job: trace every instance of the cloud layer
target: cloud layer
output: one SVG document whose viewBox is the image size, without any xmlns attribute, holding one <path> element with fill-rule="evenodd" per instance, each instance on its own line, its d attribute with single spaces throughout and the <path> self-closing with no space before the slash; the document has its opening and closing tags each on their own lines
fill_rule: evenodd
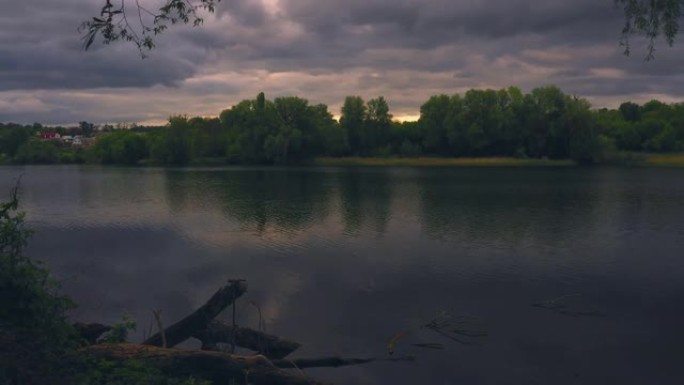
<svg viewBox="0 0 684 385">
<path fill-rule="evenodd" d="M 567 92 L 586 97 L 597 106 L 615 107 L 623 100 L 645 101 L 655 97 L 667 101 L 679 101 L 684 93 L 684 64 L 678 57 L 682 48 L 659 46 L 655 62 L 644 62 L 645 48 L 642 40 L 634 40 L 633 56 L 625 58 L 619 45 L 623 16 L 612 0 L 429 0 L 222 0 L 215 15 L 207 16 L 203 28 L 175 27 L 157 39 L 158 46 L 145 61 L 131 44 L 94 45 L 90 52 L 82 52 L 78 24 L 98 12 L 99 3 L 87 0 L 12 1 L 0 16 L 0 122 L 67 124 L 83 120 L 98 122 L 163 122 L 170 114 L 217 115 L 221 110 L 263 91 L 269 96 L 296 95 L 308 98 L 311 102 L 328 104 L 332 113 L 338 113 L 345 95 L 359 95 L 368 98 L 385 95 L 395 117 L 417 117 L 420 105 L 433 94 L 462 92 L 472 88 L 500 88 L 515 84 L 527 91 L 539 85 L 556 84 Z M 158 7 L 163 0 L 141 1 L 148 8 Z"/>
</svg>

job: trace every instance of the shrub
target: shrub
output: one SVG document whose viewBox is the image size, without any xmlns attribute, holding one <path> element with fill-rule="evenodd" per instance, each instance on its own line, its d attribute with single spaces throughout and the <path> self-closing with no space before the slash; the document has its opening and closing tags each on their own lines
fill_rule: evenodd
<svg viewBox="0 0 684 385">
<path fill-rule="evenodd" d="M 76 347 L 80 341 L 74 329 L 67 321 L 66 312 L 75 305 L 69 298 L 58 293 L 58 284 L 50 276 L 48 271 L 41 263 L 34 261 L 23 255 L 23 250 L 32 232 L 25 227 L 23 214 L 18 212 L 17 188 L 15 189 L 9 202 L 0 204 L 0 304 L 0 382 L 13 383 L 40 383 L 43 378 L 55 372 L 55 362 L 68 351 Z"/>
</svg>

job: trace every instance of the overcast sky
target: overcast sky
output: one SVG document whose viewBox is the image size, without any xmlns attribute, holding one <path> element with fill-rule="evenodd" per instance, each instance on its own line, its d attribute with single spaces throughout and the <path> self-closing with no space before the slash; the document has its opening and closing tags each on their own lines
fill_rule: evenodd
<svg viewBox="0 0 684 385">
<path fill-rule="evenodd" d="M 105 0 L 0 0 L 0 122 L 68 124 L 84 120 L 95 122 L 163 122 L 172 114 L 214 116 L 241 100 L 254 97 L 262 90 L 268 98 L 291 95 L 307 98 L 312 104 L 325 103 L 336 116 L 346 95 L 359 95 L 367 99 L 383 95 L 388 101 L 395 118 L 416 118 L 421 104 L 431 95 L 462 93 L 471 88 L 501 88 L 513 85 L 528 91 L 537 86 L 556 84 L 568 93 L 586 97 L 597 107 L 616 107 L 625 100 L 643 102 L 655 98 L 672 103 L 684 99 L 684 64 L 680 43 L 671 48 L 659 43 L 655 61 L 645 62 L 645 41 L 634 38 L 632 56 L 624 57 L 619 42 L 623 19 L 613 0 L 223 0 L 214 16 L 207 16 L 203 28 L 177 27 L 158 37 L 156 49 L 143 61 L 132 44 L 95 45 L 84 53 L 76 26 L 96 14 Z M 159 6 L 164 0 L 144 0 L 147 7 Z"/>
</svg>

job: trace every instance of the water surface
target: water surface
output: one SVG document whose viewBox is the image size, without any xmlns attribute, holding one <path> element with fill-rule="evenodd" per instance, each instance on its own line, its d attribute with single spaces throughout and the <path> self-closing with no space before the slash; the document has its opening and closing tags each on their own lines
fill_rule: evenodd
<svg viewBox="0 0 684 385">
<path fill-rule="evenodd" d="M 125 313 L 139 321 L 138 339 L 149 326 L 152 309 L 161 309 L 167 324 L 198 307 L 228 278 L 247 278 L 251 289 L 238 306 L 239 324 L 257 328 L 258 314 L 251 301 L 261 307 L 268 331 L 303 343 L 296 355 L 386 356 L 388 339 L 400 332 L 408 332 L 397 343 L 395 355 L 415 355 L 415 363 L 383 363 L 340 369 L 311 370 L 311 374 L 342 384 L 682 384 L 684 295 L 684 169 L 491 168 L 421 169 L 407 168 L 300 168 L 142 169 L 58 166 L 0 167 L 0 187 L 4 194 L 22 174 L 22 207 L 36 232 L 30 243 L 29 255 L 46 260 L 71 296 L 81 305 L 73 317 L 86 321 L 115 322 Z M 465 318 L 469 325 L 489 332 L 485 338 L 462 338 L 475 344 L 464 345 L 420 326 L 439 315 L 449 314 L 451 324 Z M 441 343 L 444 350 L 421 349 L 412 343 Z M 556 310 L 531 306 L 539 303 L 566 305 Z"/>
</svg>

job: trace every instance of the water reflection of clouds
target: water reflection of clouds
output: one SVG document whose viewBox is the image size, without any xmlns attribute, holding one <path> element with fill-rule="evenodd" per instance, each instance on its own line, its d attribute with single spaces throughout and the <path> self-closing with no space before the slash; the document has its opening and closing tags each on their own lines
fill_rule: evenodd
<svg viewBox="0 0 684 385">
<path fill-rule="evenodd" d="M 321 375 L 375 383 L 443 383 L 445 378 L 460 383 L 526 383 L 533 378 L 555 383 L 573 383 L 577 371 L 587 383 L 598 383 L 625 370 L 623 362 L 639 362 L 667 378 L 675 366 L 662 363 L 672 349 L 656 337 L 667 331 L 668 335 L 682 336 L 675 321 L 682 312 L 677 296 L 681 291 L 681 216 L 684 211 L 684 183 L 677 173 L 632 170 L 362 169 L 249 169 L 181 170 L 28 167 L 24 188 L 25 208 L 40 227 L 29 249 L 32 255 L 47 255 L 59 277 L 77 276 L 64 285 L 83 304 L 79 314 L 88 320 L 114 322 L 123 311 L 146 323 L 152 308 L 163 308 L 166 319 L 177 319 L 199 305 L 227 278 L 246 278 L 251 288 L 239 308 L 240 324 L 256 327 L 259 316 L 248 300 L 260 304 L 270 332 L 303 342 L 302 355 L 341 353 L 365 355 L 383 354 L 388 338 L 402 329 L 416 325 L 442 311 L 476 315 L 488 321 L 492 337 L 481 347 L 449 346 L 446 353 L 422 356 L 415 366 L 366 366 Z M 529 306 L 536 300 L 579 292 L 610 315 L 600 321 L 562 316 Z M 14 173 L 16 168 L 0 169 L 0 177 Z M 638 347 L 623 339 L 639 335 Z M 408 344 L 399 346 L 402 352 L 415 353 Z M 0 187 L 11 185 L 2 177 Z"/>
</svg>

